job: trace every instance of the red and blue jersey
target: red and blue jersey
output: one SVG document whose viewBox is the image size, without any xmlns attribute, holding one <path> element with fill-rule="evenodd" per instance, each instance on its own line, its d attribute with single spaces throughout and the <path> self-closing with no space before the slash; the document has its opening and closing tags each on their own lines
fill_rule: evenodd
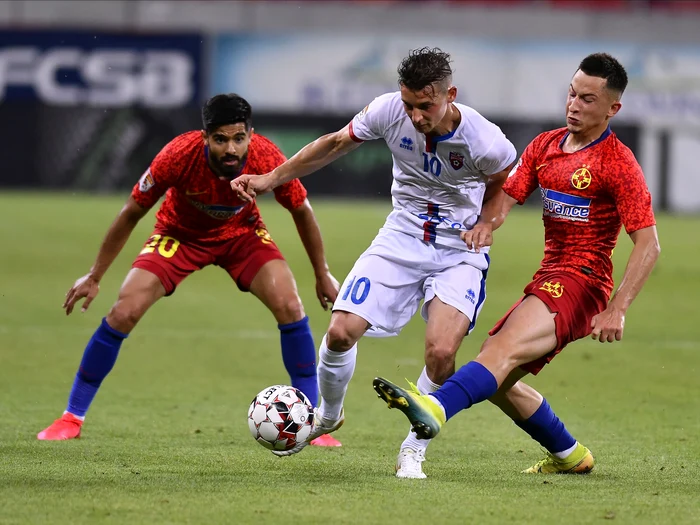
<svg viewBox="0 0 700 525">
<path fill-rule="evenodd" d="M 537 189 L 541 192 L 545 233 L 545 251 L 541 266 L 534 278 L 552 271 L 566 271 L 580 274 L 589 282 L 602 290 L 609 296 L 613 289 L 612 264 L 611 256 L 623 224 L 628 234 L 655 224 L 650 194 L 640 166 L 632 153 L 609 128 L 601 137 L 586 147 L 573 153 L 563 152 L 562 146 L 567 136 L 566 127 L 541 134 L 530 143 L 503 187 L 504 191 L 521 204 Z"/>
</svg>

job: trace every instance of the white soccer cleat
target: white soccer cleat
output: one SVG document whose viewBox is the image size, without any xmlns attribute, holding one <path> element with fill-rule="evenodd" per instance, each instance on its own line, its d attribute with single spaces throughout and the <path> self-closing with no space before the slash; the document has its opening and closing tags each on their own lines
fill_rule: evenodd
<svg viewBox="0 0 700 525">
<path fill-rule="evenodd" d="M 422 472 L 422 464 L 425 460 L 425 451 L 415 451 L 409 448 L 404 448 L 399 452 L 395 469 L 397 478 L 424 479 L 428 476 Z"/>
<path fill-rule="evenodd" d="M 273 450 L 272 453 L 280 457 L 293 455 L 298 453 L 311 443 L 310 442 L 324 434 L 329 434 L 340 428 L 344 422 L 344 408 L 341 412 L 339 419 L 336 421 L 329 421 L 319 416 L 318 409 L 314 409 L 314 423 L 311 432 L 305 441 L 299 443 L 294 447 L 288 450 L 282 451 Z"/>
</svg>

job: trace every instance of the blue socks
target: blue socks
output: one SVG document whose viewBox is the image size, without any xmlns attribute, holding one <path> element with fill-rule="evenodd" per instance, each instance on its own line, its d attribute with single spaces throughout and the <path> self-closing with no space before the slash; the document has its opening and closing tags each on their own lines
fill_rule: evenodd
<svg viewBox="0 0 700 525">
<path fill-rule="evenodd" d="M 80 417 L 84 417 L 102 382 L 115 364 L 122 342 L 128 335 L 114 329 L 104 320 L 88 342 L 71 390 L 66 411 Z M 316 371 L 316 350 L 307 317 L 297 322 L 278 326 L 281 334 L 281 345 L 284 364 L 290 376 L 292 385 L 306 394 L 313 406 L 318 406 L 318 397 Z"/>
<path fill-rule="evenodd" d="M 576 444 L 576 441 L 566 429 L 564 425 L 554 413 L 545 398 L 538 409 L 529 419 L 520 421 L 515 420 L 514 423 L 526 432 L 552 454 L 568 450 Z"/>
<path fill-rule="evenodd" d="M 281 337 L 282 358 L 286 369 L 290 376 L 292 386 L 302 391 L 314 407 L 318 406 L 318 390 L 316 368 L 316 349 L 308 321 L 308 317 L 304 317 L 301 321 L 283 325 L 278 325 Z"/>
<path fill-rule="evenodd" d="M 478 362 L 472 361 L 462 367 L 442 385 L 440 389 L 430 395 L 434 396 L 442 405 L 448 420 L 457 413 L 489 398 L 496 393 L 498 386 L 496 379 L 491 372 Z"/>
<path fill-rule="evenodd" d="M 66 411 L 83 419 L 103 380 L 112 369 L 116 361 L 122 342 L 129 335 L 120 332 L 110 327 L 104 318 L 102 322 L 91 338 L 86 347 L 70 393 L 68 404 Z"/>
</svg>

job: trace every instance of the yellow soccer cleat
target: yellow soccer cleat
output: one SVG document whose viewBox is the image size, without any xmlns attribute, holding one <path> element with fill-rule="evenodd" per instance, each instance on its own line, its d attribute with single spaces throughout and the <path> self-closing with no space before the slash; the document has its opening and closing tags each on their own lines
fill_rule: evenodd
<svg viewBox="0 0 700 525">
<path fill-rule="evenodd" d="M 561 459 L 548 453 L 547 457 L 540 461 L 538 463 L 522 472 L 528 474 L 588 474 L 594 467 L 595 461 L 589 449 L 579 443 L 574 451 L 568 457 Z"/>
<path fill-rule="evenodd" d="M 383 378 L 374 378 L 373 386 L 379 397 L 388 403 L 389 408 L 397 408 L 403 412 L 409 420 L 415 433 L 419 439 L 432 439 L 438 434 L 442 425 L 447 421 L 443 408 L 428 395 L 422 395 L 413 383 L 409 382 L 410 390 L 406 390 Z"/>
</svg>

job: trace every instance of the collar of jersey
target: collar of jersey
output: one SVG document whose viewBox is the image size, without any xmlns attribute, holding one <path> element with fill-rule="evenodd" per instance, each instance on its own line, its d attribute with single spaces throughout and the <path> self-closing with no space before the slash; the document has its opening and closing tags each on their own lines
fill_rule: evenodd
<svg viewBox="0 0 700 525">
<path fill-rule="evenodd" d="M 609 125 L 599 138 L 595 140 L 583 148 L 577 151 L 582 151 L 595 145 L 601 142 L 607 138 L 611 133 L 611 129 Z M 565 141 L 570 134 L 568 130 L 561 140 L 559 144 L 559 149 L 562 149 Z"/>
<path fill-rule="evenodd" d="M 448 140 L 453 137 L 457 130 L 459 126 L 457 126 L 454 130 L 446 134 L 440 136 L 434 137 L 428 136 L 430 135 L 425 135 L 426 141 L 426 152 L 435 152 L 437 144 L 440 142 Z"/>
<path fill-rule="evenodd" d="M 431 137 L 427 135 L 424 135 L 426 139 L 426 152 L 435 153 L 437 144 L 440 142 L 445 141 L 451 139 L 464 122 L 465 118 L 461 110 L 455 104 L 455 107 L 460 114 L 460 121 L 454 130 L 446 134 L 435 137 Z"/>
</svg>

